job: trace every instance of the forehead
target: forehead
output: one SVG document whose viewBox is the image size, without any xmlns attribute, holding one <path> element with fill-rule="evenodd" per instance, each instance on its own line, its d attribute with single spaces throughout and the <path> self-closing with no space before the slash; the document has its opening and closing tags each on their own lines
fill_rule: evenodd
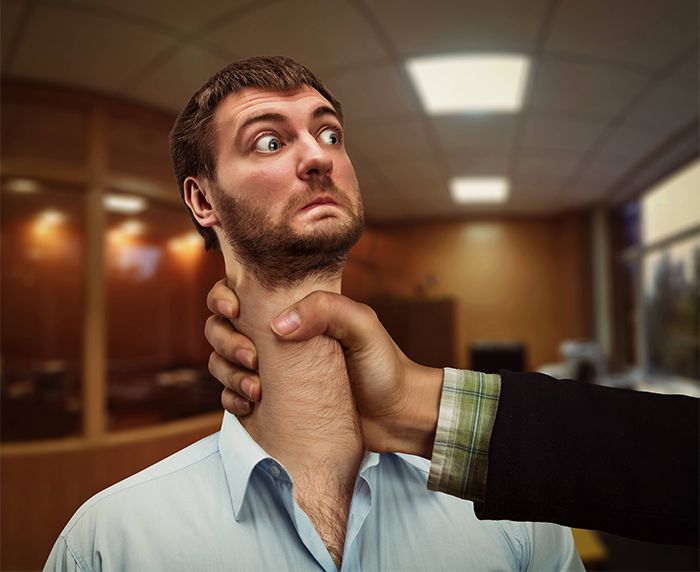
<svg viewBox="0 0 700 572">
<path fill-rule="evenodd" d="M 258 88 L 246 88 L 238 92 L 230 94 L 217 106 L 214 116 L 215 124 L 220 128 L 231 129 L 235 132 L 249 118 L 266 113 L 276 113 L 293 118 L 297 116 L 304 118 L 320 106 L 327 106 L 333 108 L 332 104 L 317 91 L 309 86 L 303 86 L 302 88 L 292 91 L 280 91 Z"/>
</svg>

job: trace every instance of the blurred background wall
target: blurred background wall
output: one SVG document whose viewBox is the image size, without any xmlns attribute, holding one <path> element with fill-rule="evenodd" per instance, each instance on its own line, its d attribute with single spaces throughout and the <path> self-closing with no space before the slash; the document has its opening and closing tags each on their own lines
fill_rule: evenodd
<svg viewBox="0 0 700 572">
<path fill-rule="evenodd" d="M 310 66 L 344 104 L 349 153 L 356 168 L 366 208 L 367 231 L 349 257 L 343 288 L 347 295 L 372 305 L 399 345 L 418 362 L 438 366 L 527 369 L 614 386 L 697 395 L 700 384 L 700 167 L 698 161 L 698 3 L 694 0 L 616 0 L 438 1 L 293 0 L 184 2 L 93 0 L 3 0 L 0 14 L 2 50 L 2 114 L 0 124 L 1 319 L 2 569 L 38 569 L 68 517 L 92 494 L 218 428 L 220 422 L 219 385 L 206 371 L 209 350 L 203 337 L 206 292 L 224 273 L 217 254 L 206 253 L 180 201 L 171 171 L 166 137 L 177 113 L 206 78 L 232 60 L 256 54 L 286 54 Z M 436 60 L 470 64 L 478 57 L 517 58 L 521 65 L 511 107 L 435 110 L 414 72 L 417 65 Z M 589 569 L 696 569 L 697 552 L 577 532 L 577 542 Z M 499 200 L 459 202 L 458 184 L 485 181 L 503 190 Z M 478 73 L 462 69 L 433 76 L 440 93 L 471 94 L 489 78 L 469 87 L 454 82 Z M 499 95 L 507 84 L 485 91 Z"/>
</svg>

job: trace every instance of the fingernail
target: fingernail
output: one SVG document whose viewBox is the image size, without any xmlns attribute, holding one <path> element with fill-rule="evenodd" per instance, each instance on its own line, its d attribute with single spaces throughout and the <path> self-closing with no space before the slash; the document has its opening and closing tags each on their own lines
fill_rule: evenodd
<svg viewBox="0 0 700 572">
<path fill-rule="evenodd" d="M 247 411 L 251 408 L 251 403 L 247 400 L 241 397 L 237 396 L 234 399 L 235 407 L 239 410 Z"/>
<path fill-rule="evenodd" d="M 243 378 L 240 383 L 240 387 L 243 392 L 249 397 L 249 399 L 254 401 L 253 394 L 253 384 L 251 380 L 247 378 Z"/>
<path fill-rule="evenodd" d="M 223 316 L 232 317 L 233 311 L 233 306 L 230 302 L 223 300 L 218 300 L 215 305 L 218 313 Z"/>
<path fill-rule="evenodd" d="M 272 329 L 278 334 L 283 336 L 291 333 L 300 327 L 301 323 L 301 319 L 298 313 L 294 310 L 289 310 L 284 313 L 273 320 L 272 325 Z"/>
<path fill-rule="evenodd" d="M 253 361 L 254 359 L 253 351 L 246 349 L 240 349 L 235 351 L 234 356 L 239 363 L 252 370 L 254 365 Z"/>
</svg>

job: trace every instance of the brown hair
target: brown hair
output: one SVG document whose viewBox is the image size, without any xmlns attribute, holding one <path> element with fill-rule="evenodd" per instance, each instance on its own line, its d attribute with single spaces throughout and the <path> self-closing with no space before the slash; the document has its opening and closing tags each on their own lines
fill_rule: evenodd
<svg viewBox="0 0 700 572">
<path fill-rule="evenodd" d="M 279 56 L 267 57 L 253 57 L 232 63 L 215 74 L 193 95 L 179 115 L 170 133 L 170 150 L 173 167 L 180 194 L 184 201 L 184 180 L 190 176 L 203 176 L 212 181 L 216 181 L 216 152 L 212 130 L 212 123 L 216 107 L 227 96 L 249 87 L 281 91 L 294 91 L 306 85 L 316 90 L 331 103 L 342 121 L 341 105 L 309 69 L 290 58 Z M 205 238 L 205 249 L 218 248 L 218 240 L 213 229 L 202 227 L 187 209 L 199 233 Z"/>
</svg>

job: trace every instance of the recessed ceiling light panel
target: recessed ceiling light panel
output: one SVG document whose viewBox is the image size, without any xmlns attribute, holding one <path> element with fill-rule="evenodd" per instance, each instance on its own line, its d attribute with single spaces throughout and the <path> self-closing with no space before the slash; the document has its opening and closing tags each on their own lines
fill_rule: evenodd
<svg viewBox="0 0 700 572">
<path fill-rule="evenodd" d="M 451 179 L 449 184 L 451 194 L 453 201 L 459 204 L 481 204 L 502 203 L 507 200 L 509 193 L 509 181 L 503 177 L 459 177 Z"/>
<path fill-rule="evenodd" d="M 428 113 L 433 115 L 457 113 L 516 112 L 522 108 L 524 94 L 529 68 L 529 58 L 521 55 L 445 55 L 408 60 L 406 66 L 424 108 Z"/>
</svg>

